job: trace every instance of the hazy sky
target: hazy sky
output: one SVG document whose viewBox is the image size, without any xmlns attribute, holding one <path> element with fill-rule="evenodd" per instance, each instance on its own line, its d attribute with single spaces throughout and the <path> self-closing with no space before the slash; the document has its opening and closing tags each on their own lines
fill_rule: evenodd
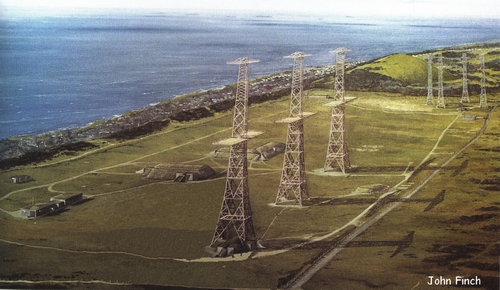
<svg viewBox="0 0 500 290">
<path fill-rule="evenodd" d="M 341 1 L 337 0 L 0 0 L 0 5 L 7 6 L 38 7 L 42 6 L 56 9 L 61 7 L 104 8 L 143 8 L 163 10 L 205 10 L 222 11 L 235 10 L 248 11 L 252 10 L 261 12 L 276 11 L 288 13 L 338 15 L 362 16 L 392 16 L 396 15 L 408 17 L 432 16 L 485 17 L 500 18 L 499 0 L 345 0 Z"/>
</svg>

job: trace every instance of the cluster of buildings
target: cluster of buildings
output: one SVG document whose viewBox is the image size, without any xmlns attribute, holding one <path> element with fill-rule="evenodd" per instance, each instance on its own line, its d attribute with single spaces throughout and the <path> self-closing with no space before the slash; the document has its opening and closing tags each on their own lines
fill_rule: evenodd
<svg viewBox="0 0 500 290">
<path fill-rule="evenodd" d="M 53 197 L 47 202 L 42 203 L 38 203 L 27 206 L 20 209 L 20 215 L 29 218 L 34 218 L 43 216 L 55 213 L 71 205 L 79 204 L 83 199 L 83 193 L 64 193 Z M 10 177 L 10 182 L 18 184 L 26 183 L 34 180 L 31 176 L 27 175 L 18 175 Z"/>
</svg>

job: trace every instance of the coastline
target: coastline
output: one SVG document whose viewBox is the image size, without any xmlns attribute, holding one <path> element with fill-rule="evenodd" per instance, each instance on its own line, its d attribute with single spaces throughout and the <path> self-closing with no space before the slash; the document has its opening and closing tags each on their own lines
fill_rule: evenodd
<svg viewBox="0 0 500 290">
<path fill-rule="evenodd" d="M 95 122 L 83 127 L 71 129 L 55 130 L 33 135 L 13 137 L 0 140 L 0 171 L 19 165 L 40 161 L 51 157 L 64 150 L 77 150 L 94 146 L 86 141 L 100 138 L 127 139 L 132 139 L 143 136 L 168 126 L 171 121 L 187 121 L 199 119 L 232 109 L 236 84 L 231 84 L 219 88 L 199 91 L 180 96 L 140 109 L 128 112 L 114 118 Z M 291 75 L 289 71 L 251 79 L 250 83 L 251 89 L 249 97 L 249 104 L 258 103 L 280 98 L 289 94 Z M 308 87 L 312 82 L 325 77 L 333 73 L 331 67 L 313 67 L 307 69 L 304 74 L 305 87 Z"/>
</svg>

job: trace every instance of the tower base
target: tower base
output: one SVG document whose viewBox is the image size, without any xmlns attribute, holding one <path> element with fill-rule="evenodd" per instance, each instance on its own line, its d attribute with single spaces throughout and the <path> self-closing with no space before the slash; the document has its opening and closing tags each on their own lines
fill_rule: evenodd
<svg viewBox="0 0 500 290">
<path fill-rule="evenodd" d="M 244 244 L 240 243 L 239 239 L 234 239 L 228 240 L 229 241 L 223 240 L 219 240 L 212 246 L 206 246 L 204 249 L 205 252 L 211 255 L 212 258 L 219 257 L 219 258 L 228 257 L 234 256 L 236 254 L 240 254 L 248 252 L 251 252 L 263 247 L 255 240 L 247 240 Z"/>
</svg>

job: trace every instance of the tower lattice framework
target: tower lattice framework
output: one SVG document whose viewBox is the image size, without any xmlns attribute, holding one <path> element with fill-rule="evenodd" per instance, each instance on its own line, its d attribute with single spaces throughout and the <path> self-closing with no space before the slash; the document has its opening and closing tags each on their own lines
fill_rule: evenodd
<svg viewBox="0 0 500 290">
<path fill-rule="evenodd" d="M 336 101 L 328 104 L 332 106 L 331 124 L 330 129 L 329 141 L 324 168 L 324 171 L 341 171 L 345 174 L 351 167 L 348 148 L 347 146 L 345 124 L 345 99 L 344 80 L 345 58 L 345 53 L 351 50 L 344 48 L 340 48 L 330 52 L 337 54 L 336 55 L 336 79 L 334 89 L 335 90 L 334 94 Z"/>
<path fill-rule="evenodd" d="M 334 91 L 334 100 L 344 100 L 345 91 L 344 87 L 345 65 L 346 52 L 351 51 L 350 49 L 344 48 L 339 48 L 330 52 L 336 54 L 335 76 Z"/>
<path fill-rule="evenodd" d="M 480 108 L 488 108 L 486 91 L 485 70 L 485 61 L 484 56 L 482 53 L 480 56 L 480 63 L 481 77 L 481 81 L 480 104 Z"/>
<path fill-rule="evenodd" d="M 223 200 L 216 227 L 210 246 L 214 246 L 215 243 L 220 240 L 226 241 L 237 237 L 246 251 L 250 249 L 248 242 L 256 239 L 253 223 L 248 184 L 247 153 L 247 140 L 261 134 L 260 132 L 253 132 L 248 130 L 248 102 L 249 84 L 248 80 L 249 72 L 249 64 L 259 61 L 247 58 L 240 58 L 227 64 L 234 64 L 239 66 L 237 87 L 235 99 L 232 133 L 232 137 L 213 144 L 230 146 L 230 155 L 229 159 Z"/>
<path fill-rule="evenodd" d="M 433 55 L 430 53 L 429 52 L 427 60 L 428 64 L 428 77 L 427 92 L 426 105 L 434 105 L 433 94 L 433 74 L 432 69 Z"/>
<path fill-rule="evenodd" d="M 470 103 L 469 95 L 468 90 L 468 72 L 467 68 L 468 64 L 468 58 L 466 53 L 465 52 L 462 54 L 463 74 L 463 90 L 462 94 L 461 103 L 468 102 L 466 103 Z"/>
<path fill-rule="evenodd" d="M 442 54 L 439 54 L 438 59 L 439 68 L 438 69 L 438 95 L 436 108 L 445 108 L 445 104 L 443 88 L 443 58 Z"/>
<path fill-rule="evenodd" d="M 276 205 L 298 205 L 302 206 L 304 198 L 309 198 L 305 168 L 304 153 L 304 127 L 303 122 L 304 118 L 312 115 L 314 113 L 303 112 L 303 108 L 302 104 L 303 98 L 303 75 L 304 71 L 303 64 L 303 59 L 309 55 L 302 52 L 296 52 L 284 58 L 293 58 L 294 60 L 292 75 L 292 85 L 289 117 L 275 122 L 288 124 L 286 145 L 284 155 L 284 159 L 282 173 L 277 195 L 275 202 Z"/>
</svg>

